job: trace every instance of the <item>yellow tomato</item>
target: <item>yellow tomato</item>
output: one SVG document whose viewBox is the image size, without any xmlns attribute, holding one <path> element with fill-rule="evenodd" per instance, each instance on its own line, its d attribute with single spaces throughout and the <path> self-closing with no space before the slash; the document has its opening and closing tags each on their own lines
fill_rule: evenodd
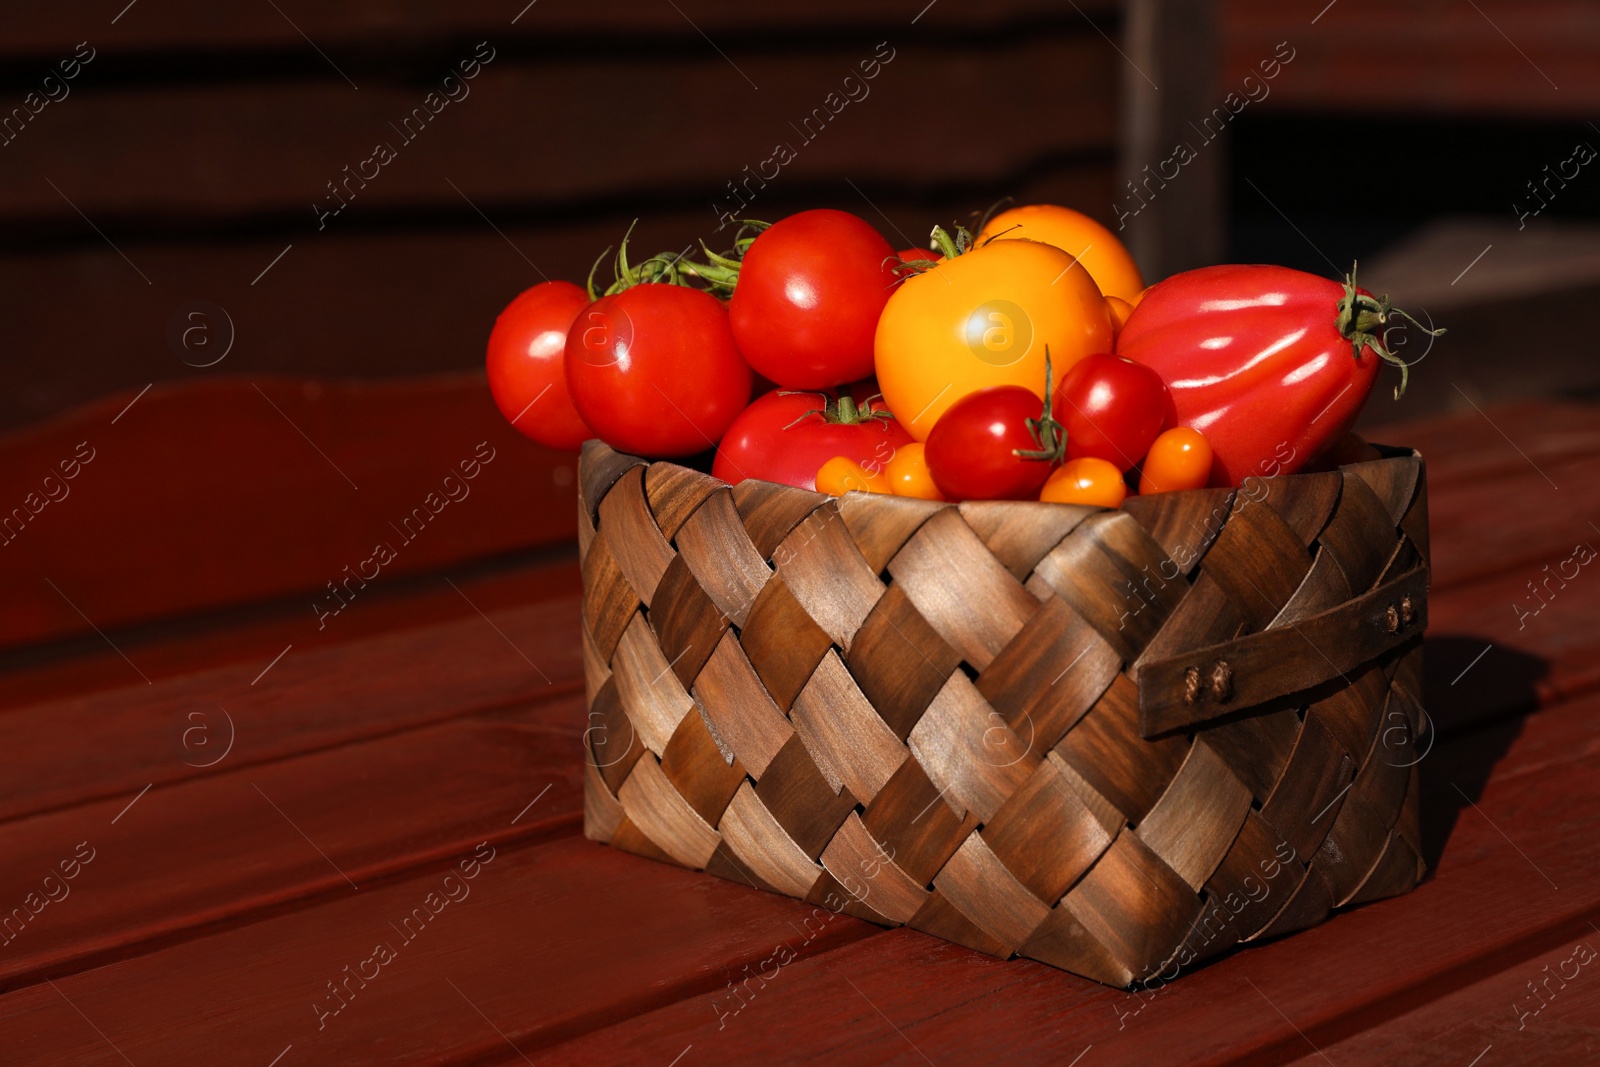
<svg viewBox="0 0 1600 1067">
<path fill-rule="evenodd" d="M 1056 382 L 1079 358 L 1112 350 L 1113 334 L 1104 299 L 1087 272 L 1070 255 L 1051 245 L 1025 240 L 1005 240 L 966 252 L 900 284 L 882 311 L 875 337 L 875 366 L 879 389 L 901 424 L 916 440 L 925 440 L 941 414 L 963 396 L 990 386 L 1021 385 L 1043 398 L 1047 346 Z"/>
<path fill-rule="evenodd" d="M 871 471 L 846 456 L 836 456 L 825 462 L 818 470 L 815 482 L 817 491 L 838 497 L 849 491 L 861 491 L 886 494 L 890 492 L 889 482 L 882 471 Z"/>
<path fill-rule="evenodd" d="M 925 447 L 922 442 L 915 442 L 897 447 L 885 468 L 884 473 L 888 480 L 893 495 L 941 501 L 946 499 L 940 492 L 929 471 L 924 454 Z"/>
<path fill-rule="evenodd" d="M 1040 499 L 1047 502 L 1082 504 L 1112 508 L 1120 507 L 1126 495 L 1126 485 L 1121 471 L 1112 463 L 1095 457 L 1084 457 L 1068 461 L 1050 475 L 1041 492 Z"/>
<path fill-rule="evenodd" d="M 1069 208 L 1046 204 L 1018 206 L 993 216 L 979 234 L 975 242 L 980 245 L 986 240 L 1029 239 L 1054 245 L 1079 258 L 1104 294 L 1135 303 L 1145 284 L 1131 256 L 1111 230 L 1088 216 Z"/>
</svg>

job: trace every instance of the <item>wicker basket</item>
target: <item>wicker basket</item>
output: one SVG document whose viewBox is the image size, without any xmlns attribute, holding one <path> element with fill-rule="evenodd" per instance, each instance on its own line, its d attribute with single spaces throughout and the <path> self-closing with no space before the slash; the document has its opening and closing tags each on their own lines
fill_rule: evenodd
<svg viewBox="0 0 1600 1067">
<path fill-rule="evenodd" d="M 1157 982 L 1233 945 L 1314 925 L 1339 906 L 1407 892 L 1422 876 L 1416 777 L 1428 563 L 1425 479 L 1419 455 L 1397 450 L 1335 471 L 1250 480 L 1243 488 L 1131 497 L 1120 510 L 1021 502 L 936 503 L 855 492 L 839 499 L 759 481 L 728 485 L 683 466 L 628 457 L 590 441 L 579 468 L 587 698 L 585 833 L 595 840 L 886 924 L 901 924 L 998 956 L 1023 955 L 1114 986 Z"/>
</svg>

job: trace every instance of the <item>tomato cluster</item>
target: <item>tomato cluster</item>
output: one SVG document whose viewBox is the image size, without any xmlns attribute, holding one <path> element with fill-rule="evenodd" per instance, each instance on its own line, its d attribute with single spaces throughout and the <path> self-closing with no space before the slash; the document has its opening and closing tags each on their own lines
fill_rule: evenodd
<svg viewBox="0 0 1600 1067">
<path fill-rule="evenodd" d="M 1029 499 L 1117 508 L 1127 495 L 1239 484 L 1249 474 L 1292 472 L 1330 452 L 1345 435 L 1374 384 L 1380 360 L 1406 367 L 1388 348 L 1386 334 L 1410 318 L 1358 286 L 1272 266 L 1222 266 L 1183 273 L 1147 288 L 1127 250 L 1106 227 L 1067 207 L 1029 204 L 992 215 L 971 234 L 934 227 L 929 249 L 896 250 L 866 220 L 836 209 L 807 210 L 772 223 L 745 222 L 731 249 L 694 258 L 662 254 L 630 265 L 625 238 L 604 292 L 559 281 L 534 286 L 514 299 L 495 323 L 488 345 L 488 383 L 503 414 L 527 436 L 556 449 L 573 449 L 590 436 L 646 458 L 708 457 L 712 474 L 732 484 L 750 477 L 834 493 L 869 491 L 936 500 Z"/>
</svg>

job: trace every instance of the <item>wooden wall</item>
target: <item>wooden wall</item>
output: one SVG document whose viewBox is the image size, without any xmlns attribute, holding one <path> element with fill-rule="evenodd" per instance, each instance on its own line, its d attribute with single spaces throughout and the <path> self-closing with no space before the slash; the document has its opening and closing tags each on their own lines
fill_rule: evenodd
<svg viewBox="0 0 1600 1067">
<path fill-rule="evenodd" d="M 1288 40 L 1297 52 L 1290 76 L 1281 78 L 1260 106 L 1273 110 L 1371 112 L 1375 118 L 1409 114 L 1463 114 L 1587 120 L 1600 111 L 1600 5 L 1587 0 L 1268 0 L 1221 0 L 1226 85 L 1236 85 L 1280 41 Z"/>
<path fill-rule="evenodd" d="M 0 11 L 0 120 L 28 103 L 0 147 L 0 428 L 29 424 L 101 395 L 166 380 L 263 373 L 374 377 L 477 367 L 492 317 L 514 293 L 546 276 L 581 280 L 594 258 L 638 215 L 637 248 L 654 251 L 717 237 L 715 201 L 786 141 L 797 153 L 746 209 L 757 218 L 825 204 L 857 211 L 906 244 L 1007 194 L 1078 204 L 1110 222 L 1118 154 L 1121 19 L 1115 3 L 1041 0 L 904 0 L 868 5 L 837 0 L 767 6 L 726 0 L 536 0 L 461 0 L 451 3 L 210 3 L 203 0 L 14 0 Z M 409 142 L 394 128 L 473 55 L 490 58 Z M 795 126 L 846 88 L 858 95 L 806 142 Z M 843 79 L 877 57 L 877 77 L 848 87 Z M 393 148 L 393 160 L 368 164 L 379 141 Z M 331 181 L 349 205 L 332 216 Z M 370 180 L 352 183 L 346 168 L 365 167 Z"/>
</svg>

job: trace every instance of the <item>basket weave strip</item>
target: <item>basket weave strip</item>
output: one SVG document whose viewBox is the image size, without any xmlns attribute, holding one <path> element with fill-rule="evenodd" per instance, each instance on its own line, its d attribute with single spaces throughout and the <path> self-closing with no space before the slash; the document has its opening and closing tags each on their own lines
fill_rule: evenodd
<svg viewBox="0 0 1600 1067">
<path fill-rule="evenodd" d="M 1331 472 L 1256 480 L 1244 488 L 1137 496 L 1118 511 L 1024 502 L 945 504 L 867 494 L 830 497 L 768 483 L 727 484 L 672 463 L 649 463 L 589 442 L 580 467 L 585 666 L 590 706 L 585 833 L 623 849 L 831 907 L 883 924 L 903 924 L 998 956 L 1023 955 L 1113 985 L 1155 980 L 1236 944 L 1319 923 L 1333 908 L 1408 891 L 1422 874 L 1414 741 L 1422 728 L 1420 655 L 1428 576 L 1425 484 L 1420 456 L 1398 453 Z"/>
</svg>

